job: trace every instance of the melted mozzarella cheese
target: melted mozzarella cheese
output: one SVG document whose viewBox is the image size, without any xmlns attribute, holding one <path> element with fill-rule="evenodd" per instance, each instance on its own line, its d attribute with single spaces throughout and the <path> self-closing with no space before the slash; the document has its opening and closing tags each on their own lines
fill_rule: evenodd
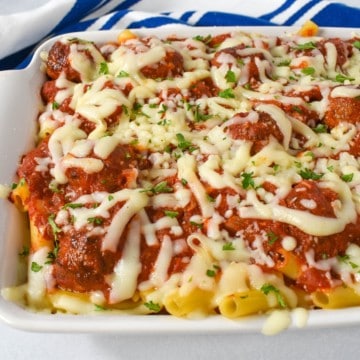
<svg viewBox="0 0 360 360">
<path fill-rule="evenodd" d="M 290 313 L 288 310 L 274 310 L 267 318 L 264 323 L 262 329 L 262 333 L 265 335 L 274 335 L 286 329 L 290 326 L 291 322 L 291 318 Z"/>
<path fill-rule="evenodd" d="M 121 258 L 116 265 L 114 269 L 114 273 L 111 277 L 110 286 L 111 284 L 110 299 L 110 303 L 114 303 L 131 298 L 134 294 L 137 286 L 137 278 L 141 271 L 140 252 L 140 239 L 141 241 L 140 223 L 139 219 L 136 215 L 130 223 L 129 228 Z"/>
<path fill-rule="evenodd" d="M 63 157 L 71 151 L 75 144 L 77 140 L 81 140 L 86 138 L 86 133 L 78 128 L 79 122 L 76 120 L 70 121 L 55 130 L 50 138 L 49 143 L 49 150 L 54 166 L 50 171 L 51 174 L 54 178 L 57 183 L 62 184 L 67 182 L 64 165 L 62 163 Z"/>
<path fill-rule="evenodd" d="M 351 199 L 352 197 L 351 193 L 348 187 L 338 182 L 337 186 L 340 193 L 342 205 L 341 210 L 336 212 L 337 218 L 332 218 L 314 215 L 310 213 L 285 207 L 277 204 L 266 204 L 262 203 L 257 199 L 256 194 L 253 190 L 248 191 L 247 196 L 248 203 L 254 204 L 252 206 L 240 207 L 239 212 L 240 216 L 246 218 L 254 218 L 272 220 L 278 221 L 293 225 L 305 232 L 312 235 L 319 236 L 325 236 L 334 234 L 343 231 L 346 225 L 355 221 L 357 216 L 354 204 Z"/>
<path fill-rule="evenodd" d="M 127 200 L 120 210 L 117 212 L 113 218 L 105 236 L 102 242 L 102 250 L 116 251 L 119 240 L 127 224 L 133 216 L 146 206 L 148 202 L 148 198 L 146 194 L 142 193 L 137 190 L 122 190 L 117 194 L 113 195 L 117 201 Z"/>
<path fill-rule="evenodd" d="M 208 200 L 206 191 L 201 183 L 195 173 L 196 165 L 195 159 L 191 154 L 186 154 L 178 160 L 178 179 L 185 179 L 193 193 L 199 204 L 202 212 L 202 215 L 206 218 L 212 216 L 213 212 L 213 204 Z"/>
<path fill-rule="evenodd" d="M 30 256 L 29 261 L 28 282 L 27 295 L 29 298 L 29 304 L 35 307 L 43 303 L 46 292 L 47 287 L 47 283 L 46 278 L 49 273 L 49 269 L 51 266 L 46 264 L 48 259 L 48 255 L 51 250 L 46 246 L 41 248 Z"/>
</svg>

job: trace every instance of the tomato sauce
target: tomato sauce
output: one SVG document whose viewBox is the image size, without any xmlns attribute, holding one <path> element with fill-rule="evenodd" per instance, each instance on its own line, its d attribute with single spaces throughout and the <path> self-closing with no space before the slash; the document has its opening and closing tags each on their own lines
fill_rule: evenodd
<svg viewBox="0 0 360 360">
<path fill-rule="evenodd" d="M 280 143 L 283 141 L 283 135 L 276 123 L 271 117 L 270 115 L 264 112 L 258 112 L 259 116 L 259 120 L 256 122 L 245 121 L 242 123 L 230 125 L 227 130 L 233 139 L 237 139 L 248 140 L 253 143 L 251 150 L 252 155 L 259 152 L 262 148 L 268 144 L 270 136 L 274 136 Z M 235 116 L 246 117 L 249 113 L 240 113 Z"/>
</svg>

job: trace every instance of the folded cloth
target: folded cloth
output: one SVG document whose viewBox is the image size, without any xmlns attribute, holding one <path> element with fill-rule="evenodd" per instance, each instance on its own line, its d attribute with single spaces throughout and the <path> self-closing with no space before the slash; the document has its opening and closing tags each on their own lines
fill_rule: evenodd
<svg viewBox="0 0 360 360">
<path fill-rule="evenodd" d="M 0 70 L 25 67 L 31 58 L 32 51 L 40 42 L 52 36 L 69 32 L 78 31 L 167 26 L 171 24 L 177 24 L 185 26 L 198 26 L 271 25 L 299 26 L 310 18 L 320 26 L 360 27 L 360 2 L 356 0 L 344 0 L 335 2 L 328 0 L 251 0 L 250 2 L 231 0 L 216 2 L 205 0 L 169 0 L 165 2 L 161 0 L 29 0 L 18 2 L 10 2 L 6 0 L 0 0 L 0 38 L 1 42 L 0 55 Z"/>
</svg>

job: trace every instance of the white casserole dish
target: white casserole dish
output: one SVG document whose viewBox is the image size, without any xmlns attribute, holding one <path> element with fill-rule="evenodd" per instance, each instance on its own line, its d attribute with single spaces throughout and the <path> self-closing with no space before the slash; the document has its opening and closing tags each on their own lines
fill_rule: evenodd
<svg viewBox="0 0 360 360">
<path fill-rule="evenodd" d="M 8 324 L 20 329 L 34 331 L 81 332 L 114 332 L 126 334 L 135 333 L 215 333 L 260 331 L 266 316 L 258 316 L 234 321 L 218 316 L 195 320 L 181 319 L 164 315 L 151 316 L 147 315 L 81 315 L 77 316 L 71 315 L 32 313 L 14 303 L 10 303 L 0 296 L 0 318 Z M 34 145 L 36 129 L 36 118 L 41 100 L 38 92 L 45 77 L 40 70 L 40 53 L 50 48 L 57 38 L 53 38 L 40 46 L 36 51 L 30 64 L 23 70 L 5 71 L 0 73 L 0 115 L 0 159 L 1 163 L 0 184 L 8 184 L 12 182 L 21 156 Z M 18 263 L 18 254 L 21 250 L 22 240 L 26 234 L 25 222 L 15 207 L 9 201 L 0 201 L 0 233 L 2 237 L 0 241 L 0 289 L 19 284 L 25 275 Z M 281 27 L 197 28 L 167 26 L 156 29 L 143 29 L 134 31 L 141 36 L 154 35 L 161 37 L 174 34 L 182 36 L 210 35 L 231 31 L 235 29 L 272 35 L 280 35 L 295 29 Z M 324 327 L 356 324 L 360 322 L 360 307 L 332 311 L 318 310 L 309 312 L 307 327 Z M 96 42 L 115 40 L 119 30 L 67 34 L 72 37 L 77 37 Z M 356 29 L 334 28 L 321 29 L 320 36 L 337 37 L 350 37 Z M 293 313 L 291 329 L 296 327 L 296 317 Z"/>
</svg>

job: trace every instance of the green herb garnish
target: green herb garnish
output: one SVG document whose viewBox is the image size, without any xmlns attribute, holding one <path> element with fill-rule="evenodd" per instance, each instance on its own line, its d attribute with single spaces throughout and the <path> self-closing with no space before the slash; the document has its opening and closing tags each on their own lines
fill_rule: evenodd
<svg viewBox="0 0 360 360">
<path fill-rule="evenodd" d="M 99 74 L 101 75 L 105 75 L 109 73 L 109 71 L 108 64 L 106 62 L 102 62 L 100 63 Z"/>
<path fill-rule="evenodd" d="M 48 218 L 48 222 L 50 226 L 55 240 L 57 240 L 57 235 L 60 231 L 61 233 L 61 228 L 59 228 L 55 222 L 55 214 L 50 214 Z"/>
<path fill-rule="evenodd" d="M 242 180 L 242 187 L 245 189 L 251 188 L 249 187 L 255 188 L 255 184 L 252 176 L 253 174 L 253 172 L 247 173 L 248 172 L 244 172 L 241 174 Z"/>
<path fill-rule="evenodd" d="M 268 241 L 269 245 L 273 245 L 279 238 L 274 232 L 271 231 L 266 234 L 268 238 Z"/>
<path fill-rule="evenodd" d="M 354 47 L 360 50 L 360 41 L 358 40 L 356 40 L 353 44 Z"/>
<path fill-rule="evenodd" d="M 235 83 L 236 81 L 236 77 L 235 73 L 231 70 L 228 70 L 225 76 L 226 81 L 230 83 Z"/>
<path fill-rule="evenodd" d="M 206 44 L 207 44 L 212 40 L 212 36 L 210 35 L 204 36 L 198 35 L 192 38 L 195 40 L 200 41 Z"/>
<path fill-rule="evenodd" d="M 315 69 L 312 67 L 305 67 L 307 68 L 303 68 L 301 71 L 303 74 L 308 75 L 313 75 L 315 73 Z"/>
<path fill-rule="evenodd" d="M 302 170 L 299 173 L 300 176 L 304 179 L 318 180 L 322 178 L 324 174 L 320 174 L 316 173 L 313 171 L 307 168 Z"/>
<path fill-rule="evenodd" d="M 348 77 L 342 74 L 337 74 L 335 78 L 336 83 L 337 82 L 343 83 L 347 80 L 352 81 L 356 80 L 354 78 Z"/>
<path fill-rule="evenodd" d="M 232 242 L 228 242 L 224 244 L 222 248 L 223 251 L 231 251 L 235 250 L 235 248 Z"/>
<path fill-rule="evenodd" d="M 164 193 L 168 193 L 173 192 L 173 188 L 169 186 L 168 185 L 167 181 L 163 181 L 150 188 L 143 190 L 140 191 L 143 192 L 150 192 L 154 194 Z"/>
<path fill-rule="evenodd" d="M 88 223 L 94 224 L 94 225 L 98 226 L 103 224 L 104 219 L 99 217 L 91 217 L 87 219 Z"/>
<path fill-rule="evenodd" d="M 324 124 L 316 124 L 318 125 L 314 128 L 313 129 L 314 132 L 317 133 L 326 133 L 327 131 L 327 126 Z"/>
<path fill-rule="evenodd" d="M 314 49 L 316 48 L 316 44 L 313 42 L 306 42 L 308 43 L 299 44 L 298 43 L 296 47 L 294 48 L 297 50 L 307 50 Z"/>
<path fill-rule="evenodd" d="M 52 106 L 52 110 L 55 110 L 59 109 L 60 105 L 58 102 L 54 101 L 53 100 Z"/>
<path fill-rule="evenodd" d="M 345 182 L 351 182 L 353 179 L 354 174 L 352 173 L 348 173 L 350 174 L 345 174 L 341 175 L 341 179 Z"/>
<path fill-rule="evenodd" d="M 176 218 L 179 214 L 179 212 L 177 211 L 166 210 L 165 209 L 164 214 L 167 216 L 171 218 Z"/>
<path fill-rule="evenodd" d="M 190 224 L 200 229 L 204 228 L 203 227 L 203 223 L 198 223 L 194 221 L 190 221 Z"/>
<path fill-rule="evenodd" d="M 159 304 L 155 303 L 151 300 L 151 301 L 144 303 L 144 307 L 145 305 L 149 310 L 157 313 L 158 312 L 162 309 L 161 308 Z"/>
<path fill-rule="evenodd" d="M 177 133 L 176 136 L 178 143 L 178 148 L 182 150 L 183 151 L 188 150 L 191 152 L 195 150 L 195 146 L 189 141 L 185 139 L 184 135 L 180 133 Z"/>
<path fill-rule="evenodd" d="M 64 205 L 63 208 L 63 209 L 67 209 L 69 208 L 73 209 L 80 208 L 84 206 L 84 204 L 80 203 L 68 203 Z"/>
<path fill-rule="evenodd" d="M 30 254 L 30 250 L 28 246 L 24 245 L 21 252 L 17 255 L 24 257 L 29 255 Z"/>
<path fill-rule="evenodd" d="M 118 73 L 117 77 L 120 78 L 128 77 L 130 76 L 129 73 L 125 72 L 127 71 L 122 70 Z"/>
<path fill-rule="evenodd" d="M 38 264 L 38 263 L 33 261 L 31 264 L 31 271 L 35 272 L 39 272 L 43 267 L 43 266 Z"/>
<path fill-rule="evenodd" d="M 229 88 L 219 92 L 218 96 L 224 98 L 235 98 L 235 93 L 234 95 L 233 89 Z"/>
<path fill-rule="evenodd" d="M 216 271 L 211 269 L 209 269 L 206 271 L 206 275 L 209 277 L 215 277 L 216 275 Z"/>
<path fill-rule="evenodd" d="M 263 286 L 259 289 L 266 295 L 267 295 L 271 292 L 273 292 L 275 295 L 279 305 L 281 306 L 279 307 L 285 308 L 286 306 L 285 300 L 281 293 L 280 294 L 280 290 L 271 284 L 266 283 L 262 285 Z"/>
</svg>

